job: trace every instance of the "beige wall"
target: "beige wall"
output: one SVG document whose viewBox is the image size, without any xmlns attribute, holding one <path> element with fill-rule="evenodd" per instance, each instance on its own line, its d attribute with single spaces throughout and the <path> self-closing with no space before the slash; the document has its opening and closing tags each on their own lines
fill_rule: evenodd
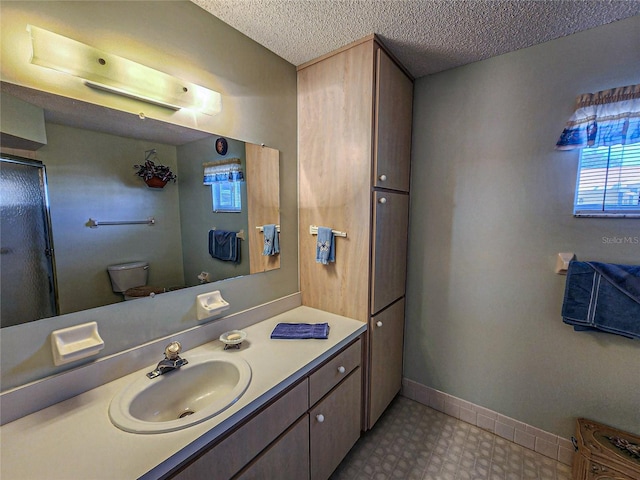
<svg viewBox="0 0 640 480">
<path fill-rule="evenodd" d="M 418 80 L 415 87 L 411 211 L 405 359 L 405 377 L 546 430 L 567 437 L 573 433 L 575 417 L 583 416 L 638 433 L 640 429 L 640 342 L 602 333 L 579 333 L 563 323 L 560 316 L 565 277 L 553 273 L 557 252 L 576 252 L 578 259 L 637 264 L 640 260 L 640 243 L 608 244 L 602 237 L 639 237 L 640 223 L 635 219 L 601 219 L 573 218 L 572 209 L 578 158 L 577 152 L 558 152 L 553 148 L 578 94 L 638 83 L 640 56 L 640 17 L 633 18 Z"/>
<path fill-rule="evenodd" d="M 281 216 L 281 268 L 274 271 L 169 293 L 155 298 L 152 303 L 143 300 L 110 306 L 3 329 L 0 337 L 2 390 L 76 366 L 72 364 L 58 369 L 53 366 L 48 336 L 52 330 L 89 321 L 97 321 L 105 344 L 103 356 L 195 326 L 195 295 L 218 288 L 232 307 L 226 313 L 233 313 L 298 291 L 297 238 L 296 72 L 293 66 L 188 1 L 167 2 L 57 1 L 10 2 L 2 1 L 0 5 L 1 80 L 45 90 L 137 114 L 142 110 L 148 118 L 155 118 L 254 143 L 266 145 L 280 150 Z M 91 90 L 71 77 L 29 64 L 29 36 L 26 30 L 27 24 L 33 24 L 221 92 L 223 112 L 213 117 L 181 111 L 176 113 L 157 107 Z"/>
</svg>

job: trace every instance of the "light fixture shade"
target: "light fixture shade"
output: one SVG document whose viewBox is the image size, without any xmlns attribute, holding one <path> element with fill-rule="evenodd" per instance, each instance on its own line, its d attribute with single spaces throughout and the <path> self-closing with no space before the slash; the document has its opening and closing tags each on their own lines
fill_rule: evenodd
<svg viewBox="0 0 640 480">
<path fill-rule="evenodd" d="M 75 76 L 85 80 L 85 85 L 176 110 L 183 108 L 194 109 L 210 115 L 215 115 L 221 111 L 221 94 L 198 85 L 181 80 L 170 75 L 113 54 L 108 53 L 80 42 L 29 24 L 27 28 L 31 35 L 32 45 L 31 63 Z"/>
</svg>

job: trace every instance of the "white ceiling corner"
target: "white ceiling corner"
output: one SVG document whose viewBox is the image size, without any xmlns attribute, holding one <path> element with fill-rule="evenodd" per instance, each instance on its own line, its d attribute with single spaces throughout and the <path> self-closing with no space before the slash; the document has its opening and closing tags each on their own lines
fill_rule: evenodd
<svg viewBox="0 0 640 480">
<path fill-rule="evenodd" d="M 636 0 L 191 0 L 196 4 L 289 62 L 297 66 L 373 33 L 378 34 L 385 44 L 416 78 L 506 53 L 640 14 L 640 1 Z"/>
</svg>

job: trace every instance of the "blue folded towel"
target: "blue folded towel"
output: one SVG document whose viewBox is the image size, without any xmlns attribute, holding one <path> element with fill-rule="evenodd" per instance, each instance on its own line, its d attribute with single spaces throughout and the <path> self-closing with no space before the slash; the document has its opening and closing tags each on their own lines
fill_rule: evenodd
<svg viewBox="0 0 640 480">
<path fill-rule="evenodd" d="M 326 265 L 330 262 L 335 262 L 335 237 L 331 228 L 317 226 L 317 239 L 316 262 Z"/>
<path fill-rule="evenodd" d="M 209 252 L 212 257 L 224 261 L 230 261 L 236 263 L 241 263 L 240 255 L 241 247 L 240 243 L 241 239 L 238 238 L 236 233 L 234 232 L 219 230 L 210 230 L 209 235 Z"/>
<path fill-rule="evenodd" d="M 311 324 L 303 323 L 278 323 L 270 336 L 273 339 L 327 339 L 329 334 L 330 326 L 326 323 Z"/>
<path fill-rule="evenodd" d="M 270 256 L 279 253 L 279 240 L 278 235 L 277 228 L 275 224 L 263 225 L 263 236 L 264 240 L 263 255 L 266 256 Z"/>
<path fill-rule="evenodd" d="M 621 335 L 626 337 L 640 339 L 640 266 L 615 265 L 596 262 L 583 262 L 571 261 L 568 268 L 562 312 L 563 322 L 572 325 L 576 331 L 593 330 Z"/>
</svg>

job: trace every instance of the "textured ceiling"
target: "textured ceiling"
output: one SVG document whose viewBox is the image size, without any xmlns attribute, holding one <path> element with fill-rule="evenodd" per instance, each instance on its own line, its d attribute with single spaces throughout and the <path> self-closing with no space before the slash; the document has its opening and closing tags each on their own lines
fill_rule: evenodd
<svg viewBox="0 0 640 480">
<path fill-rule="evenodd" d="M 378 34 L 384 43 L 416 78 L 530 46 L 635 15 L 640 14 L 640 0 L 537 0 L 245 0 L 191 0 L 196 4 L 296 66 L 325 54 L 372 33 Z"/>
</svg>

